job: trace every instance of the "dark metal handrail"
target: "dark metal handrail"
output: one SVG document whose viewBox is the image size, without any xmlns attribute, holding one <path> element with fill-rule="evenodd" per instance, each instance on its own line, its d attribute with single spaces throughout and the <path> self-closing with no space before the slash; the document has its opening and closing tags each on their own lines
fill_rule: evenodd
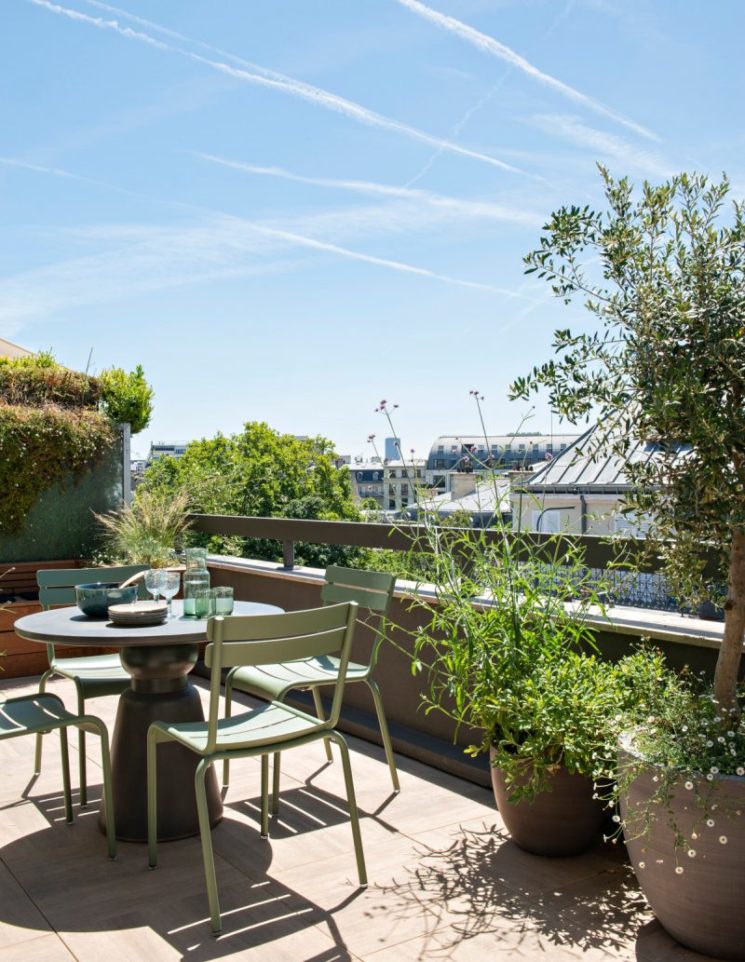
<svg viewBox="0 0 745 962">
<path fill-rule="evenodd" d="M 425 549 L 424 526 L 415 524 L 397 524 L 223 515 L 191 514 L 189 519 L 195 531 L 208 534 L 268 539 L 283 542 L 283 566 L 290 571 L 294 564 L 294 547 L 296 542 L 370 548 L 385 548 L 402 551 L 415 550 L 419 542 Z M 584 549 L 584 562 L 588 567 L 604 569 L 618 563 L 642 547 L 643 542 L 632 538 L 613 538 L 588 535 L 559 535 L 544 533 L 521 534 L 517 536 L 526 554 L 554 558 L 564 542 L 567 547 L 581 545 Z M 444 536 L 452 535 L 454 539 L 483 539 L 488 543 L 498 543 L 504 535 L 499 530 L 459 528 L 448 528 Z M 661 568 L 659 557 L 650 557 L 640 569 L 653 573 Z M 715 559 L 712 554 L 709 567 L 715 571 Z"/>
</svg>

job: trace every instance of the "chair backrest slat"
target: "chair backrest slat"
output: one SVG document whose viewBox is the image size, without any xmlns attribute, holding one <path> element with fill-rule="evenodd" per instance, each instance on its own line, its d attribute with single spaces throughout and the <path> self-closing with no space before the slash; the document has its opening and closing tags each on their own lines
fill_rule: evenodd
<svg viewBox="0 0 745 962">
<path fill-rule="evenodd" d="M 225 619 L 222 629 L 222 638 L 223 642 L 240 641 L 257 641 L 287 638 L 326 631 L 339 627 L 339 612 L 326 608 L 320 607 L 313 609 L 279 614 L 239 616 L 233 615 Z M 207 628 L 207 640 L 212 641 L 216 630 L 215 622 L 209 621 Z"/>
<path fill-rule="evenodd" d="M 387 610 L 389 603 L 388 595 L 379 591 L 374 591 L 359 587 L 353 587 L 337 584 L 324 584 L 321 593 L 321 599 L 324 604 L 333 604 L 348 601 L 355 601 L 362 607 L 374 612 L 383 612 Z"/>
<path fill-rule="evenodd" d="M 386 593 L 390 591 L 395 581 L 394 576 L 389 573 L 362 569 L 356 569 L 335 565 L 331 565 L 326 568 L 325 579 L 327 583 L 348 585 Z"/>
<path fill-rule="evenodd" d="M 343 646 L 345 627 L 299 636 L 281 638 L 283 661 L 291 661 L 338 653 Z M 277 662 L 277 651 L 278 639 L 265 641 L 224 641 L 222 649 L 222 668 L 248 665 L 272 664 Z M 212 645 L 208 645 L 205 654 L 205 664 L 211 668 L 212 656 Z"/>
<path fill-rule="evenodd" d="M 374 671 L 382 643 L 385 639 L 386 618 L 392 601 L 395 584 L 395 576 L 389 573 L 348 568 L 340 566 L 329 566 L 326 570 L 326 581 L 320 594 L 324 605 L 354 600 L 360 607 L 377 616 L 377 622 L 361 617 L 360 621 L 375 632 L 375 637 L 372 647 L 367 669 L 368 675 Z"/>
<path fill-rule="evenodd" d="M 318 727 L 325 729 L 334 728 L 338 721 L 358 607 L 353 601 L 342 604 L 283 614 L 270 615 L 217 617 L 209 619 L 207 626 L 208 643 L 205 654 L 205 661 L 211 668 L 210 703 L 208 721 L 208 752 L 214 750 L 217 742 L 217 727 L 223 667 L 272 663 L 296 660 L 300 658 L 338 654 L 339 670 L 329 715 Z"/>
<path fill-rule="evenodd" d="M 37 572 L 37 583 L 39 587 L 39 602 L 44 607 L 68 604 L 74 604 L 76 600 L 75 587 L 82 584 L 97 582 L 119 584 L 134 575 L 149 570 L 147 565 L 127 565 L 121 566 L 94 568 L 59 569 L 42 569 Z M 144 585 L 142 581 L 138 586 L 139 593 L 143 595 Z"/>
<path fill-rule="evenodd" d="M 61 605 L 72 605 L 76 603 L 75 586 L 88 583 L 99 582 L 119 584 L 136 574 L 148 570 L 148 565 L 127 565 L 110 567 L 62 569 L 41 569 L 37 571 L 37 583 L 39 587 L 39 602 L 43 609 Z M 48 643 L 47 650 L 50 666 L 55 657 L 54 645 Z M 145 585 L 141 581 L 138 585 L 138 593 L 141 598 L 145 596 Z"/>
</svg>

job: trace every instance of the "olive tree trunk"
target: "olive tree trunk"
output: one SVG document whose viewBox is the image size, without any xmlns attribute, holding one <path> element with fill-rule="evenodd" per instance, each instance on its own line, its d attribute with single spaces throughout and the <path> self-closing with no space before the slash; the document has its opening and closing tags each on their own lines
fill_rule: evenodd
<svg viewBox="0 0 745 962">
<path fill-rule="evenodd" d="M 721 708 L 725 710 L 737 709 L 736 690 L 745 632 L 745 532 L 737 531 L 733 535 L 730 553 L 728 579 L 728 594 L 725 606 L 725 617 L 724 630 L 720 652 L 717 661 L 714 680 L 715 694 Z"/>
</svg>

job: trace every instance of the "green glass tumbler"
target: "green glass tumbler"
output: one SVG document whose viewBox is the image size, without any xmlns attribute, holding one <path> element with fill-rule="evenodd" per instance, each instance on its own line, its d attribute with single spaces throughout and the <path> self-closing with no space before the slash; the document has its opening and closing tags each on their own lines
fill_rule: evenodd
<svg viewBox="0 0 745 962">
<path fill-rule="evenodd" d="M 207 618 L 214 614 L 214 597 L 211 589 L 207 588 L 197 589 L 194 593 L 194 613 L 196 617 L 200 619 Z"/>
</svg>

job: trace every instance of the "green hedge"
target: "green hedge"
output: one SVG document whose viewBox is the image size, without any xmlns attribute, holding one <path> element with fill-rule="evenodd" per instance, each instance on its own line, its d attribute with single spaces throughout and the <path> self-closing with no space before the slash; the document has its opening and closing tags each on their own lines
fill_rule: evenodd
<svg viewBox="0 0 745 962">
<path fill-rule="evenodd" d="M 30 508 L 35 504 L 42 492 L 69 475 L 77 478 L 98 461 L 113 445 L 117 434 L 105 416 L 93 410 L 72 410 L 49 404 L 40 409 L 0 403 L 0 531 L 11 533 L 22 529 Z"/>
</svg>

